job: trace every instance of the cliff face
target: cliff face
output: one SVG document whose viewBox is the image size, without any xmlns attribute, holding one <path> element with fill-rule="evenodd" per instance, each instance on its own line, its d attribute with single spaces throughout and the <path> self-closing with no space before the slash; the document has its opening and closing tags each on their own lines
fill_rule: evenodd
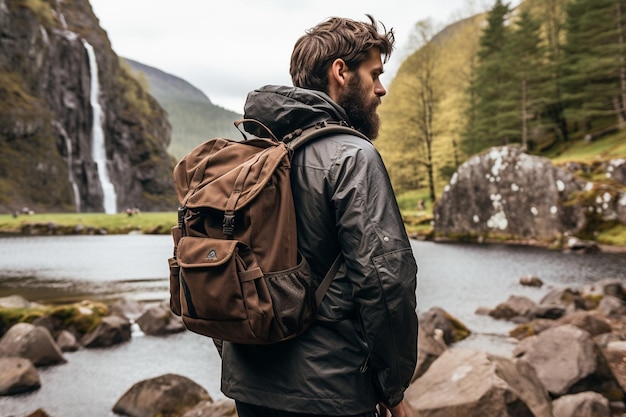
<svg viewBox="0 0 626 417">
<path fill-rule="evenodd" d="M 119 212 L 129 207 L 137 207 L 145 211 L 171 210 L 177 208 L 171 177 L 174 161 L 167 153 L 171 130 L 166 114 L 158 104 L 120 64 L 120 60 L 112 50 L 106 34 L 101 28 L 87 0 L 0 0 L 0 209 L 13 211 L 24 206 L 41 211 L 104 212 L 105 190 L 114 189 L 113 207 Z M 99 172 L 93 144 L 94 124 L 93 115 L 101 108 L 100 119 L 104 141 L 104 154 L 99 167 L 106 169 L 110 183 Z M 96 104 L 91 102 L 92 84 L 96 65 L 98 82 L 92 90 L 99 90 Z M 95 55 L 96 62 L 90 62 L 90 48 Z M 106 192 L 109 204 L 112 192 Z"/>
</svg>

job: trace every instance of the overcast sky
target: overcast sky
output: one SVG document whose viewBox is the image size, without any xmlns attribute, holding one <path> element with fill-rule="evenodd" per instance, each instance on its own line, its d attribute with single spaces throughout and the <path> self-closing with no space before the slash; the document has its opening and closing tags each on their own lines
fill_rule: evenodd
<svg viewBox="0 0 626 417">
<path fill-rule="evenodd" d="M 393 27 L 396 33 L 396 50 L 387 66 L 383 81 L 387 84 L 408 49 L 407 40 L 415 23 L 428 18 L 441 25 L 457 20 L 490 7 L 495 0 L 270 0 L 180 0 L 89 0 L 102 28 L 107 32 L 113 48 L 119 56 L 132 59 L 182 78 L 201 90 L 216 104 L 240 113 L 248 91 L 269 84 L 291 85 L 288 69 L 291 52 L 295 42 L 307 29 L 332 16 L 349 17 L 358 20 L 366 20 L 365 14 L 369 13 L 388 27 Z"/>
</svg>

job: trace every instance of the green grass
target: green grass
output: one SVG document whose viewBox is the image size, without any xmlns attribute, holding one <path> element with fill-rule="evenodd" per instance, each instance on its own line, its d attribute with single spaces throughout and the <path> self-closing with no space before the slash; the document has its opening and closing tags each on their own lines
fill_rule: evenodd
<svg viewBox="0 0 626 417">
<path fill-rule="evenodd" d="M 599 243 L 604 244 L 618 246 L 626 246 L 626 225 L 617 225 L 609 229 L 601 232 L 597 235 L 596 239 Z"/>
<path fill-rule="evenodd" d="M 52 213 L 28 215 L 21 215 L 17 217 L 10 215 L 0 215 L 0 233 L 9 234 L 22 234 L 24 229 L 51 230 L 50 225 L 60 234 L 69 234 L 74 233 L 77 226 L 84 233 L 105 231 L 110 234 L 125 234 L 136 231 L 148 234 L 169 234 L 171 227 L 176 226 L 177 216 L 176 212 L 163 212 L 157 213 L 143 212 L 132 216 L 123 213 L 111 215 L 100 213 Z"/>
<path fill-rule="evenodd" d="M 591 163 L 598 160 L 621 158 L 626 157 L 626 131 L 621 131 L 616 133 L 594 141 L 590 142 L 579 140 L 571 144 L 568 149 L 562 152 L 558 155 L 552 157 L 552 161 L 557 164 L 565 162 L 574 161 L 585 163 Z"/>
</svg>

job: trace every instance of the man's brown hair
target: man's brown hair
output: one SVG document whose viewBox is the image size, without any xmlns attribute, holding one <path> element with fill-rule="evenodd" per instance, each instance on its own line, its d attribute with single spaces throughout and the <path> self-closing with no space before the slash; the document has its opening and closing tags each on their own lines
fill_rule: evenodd
<svg viewBox="0 0 626 417">
<path fill-rule="evenodd" d="M 308 30 L 296 43 L 291 57 L 290 72 L 292 80 L 294 86 L 327 92 L 328 80 L 327 70 L 333 61 L 337 59 L 342 59 L 350 69 L 357 69 L 361 63 L 367 60 L 370 48 L 378 48 L 386 63 L 391 54 L 395 43 L 393 28 L 388 31 L 381 22 L 383 32 L 379 34 L 377 23 L 371 15 L 367 14 L 370 23 L 360 22 L 345 18 L 333 17 Z"/>
</svg>

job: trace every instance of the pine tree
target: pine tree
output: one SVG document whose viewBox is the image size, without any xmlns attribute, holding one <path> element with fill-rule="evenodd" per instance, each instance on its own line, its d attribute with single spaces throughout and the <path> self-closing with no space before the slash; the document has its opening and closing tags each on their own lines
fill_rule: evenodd
<svg viewBox="0 0 626 417">
<path fill-rule="evenodd" d="M 501 0 L 497 0 L 487 17 L 487 25 L 482 34 L 478 54 L 478 64 L 470 86 L 469 96 L 473 98 L 473 107 L 467 109 L 468 120 L 466 132 L 463 136 L 462 147 L 466 153 L 471 154 L 490 146 L 511 142 L 515 130 L 511 127 L 514 123 L 515 103 L 506 92 L 511 90 L 510 66 L 506 55 L 507 39 L 511 33 L 506 23 L 510 10 L 508 4 L 503 4 Z M 517 130 L 519 136 L 519 126 Z"/>
<path fill-rule="evenodd" d="M 512 137 L 520 137 L 521 145 L 528 148 L 529 136 L 537 136 L 543 133 L 542 121 L 540 116 L 542 109 L 542 98 L 545 91 L 545 82 L 547 78 L 544 66 L 544 49 L 541 45 L 540 26 L 539 21 L 532 18 L 529 12 L 522 11 L 516 21 L 515 28 L 509 36 L 505 52 L 508 56 L 507 60 L 514 63 L 514 67 L 510 67 L 513 84 L 511 91 L 507 94 L 511 100 L 516 102 L 517 115 L 512 115 L 513 120 L 518 118 L 519 122 L 507 127 L 512 130 L 506 133 Z"/>
<path fill-rule="evenodd" d="M 569 140 L 568 124 L 564 112 L 564 105 L 560 83 L 563 54 L 563 37 L 565 22 L 565 7 L 569 0 L 543 0 L 539 2 L 540 8 L 537 15 L 541 19 L 546 42 L 546 53 L 544 67 L 547 72 L 543 90 L 544 94 L 543 114 L 547 122 L 545 126 L 545 133 L 552 132 L 556 139 L 564 142 Z"/>
<path fill-rule="evenodd" d="M 566 115 L 580 124 L 585 132 L 592 132 L 609 125 L 624 125 L 626 120 L 625 106 L 626 102 L 626 74 L 624 36 L 624 31 L 626 8 L 626 0 L 573 0 L 567 7 L 567 38 L 564 52 L 562 86 L 567 104 Z"/>
</svg>

